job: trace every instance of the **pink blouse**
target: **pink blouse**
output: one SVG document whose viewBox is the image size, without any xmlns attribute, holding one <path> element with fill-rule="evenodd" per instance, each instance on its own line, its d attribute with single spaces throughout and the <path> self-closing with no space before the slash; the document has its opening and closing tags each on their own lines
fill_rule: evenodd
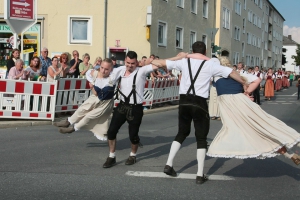
<svg viewBox="0 0 300 200">
<path fill-rule="evenodd" d="M 24 70 L 22 67 L 21 71 L 16 69 L 15 65 L 14 67 L 13 67 L 9 70 L 8 79 L 16 79 L 16 76 L 20 74 L 21 74 L 22 70 L 23 72 Z M 23 80 L 26 79 L 25 73 L 23 73 L 23 75 L 21 77 Z"/>
</svg>

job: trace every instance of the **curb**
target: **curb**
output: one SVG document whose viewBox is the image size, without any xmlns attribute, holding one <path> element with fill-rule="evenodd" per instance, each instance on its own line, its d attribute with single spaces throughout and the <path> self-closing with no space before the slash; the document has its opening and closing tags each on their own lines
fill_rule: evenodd
<svg viewBox="0 0 300 200">
<path fill-rule="evenodd" d="M 0 121 L 0 129 L 5 128 L 10 128 L 23 127 L 36 126 L 51 125 L 54 123 L 51 121 L 42 121 L 36 120 L 38 121 L 17 120 L 11 121 L 13 120 L 6 119 L 10 121 Z M 162 112 L 178 109 L 179 106 L 177 105 L 173 105 L 171 106 L 170 106 L 158 108 L 146 110 L 144 111 L 144 115 L 152 114 Z M 65 115 L 64 117 L 56 118 L 55 118 L 54 122 L 59 121 L 67 117 Z"/>
</svg>

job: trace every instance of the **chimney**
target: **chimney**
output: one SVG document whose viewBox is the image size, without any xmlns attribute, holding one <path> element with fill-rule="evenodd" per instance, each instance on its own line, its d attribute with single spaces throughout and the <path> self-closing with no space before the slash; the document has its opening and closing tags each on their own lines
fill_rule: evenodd
<svg viewBox="0 0 300 200">
<path fill-rule="evenodd" d="M 288 39 L 292 40 L 292 35 L 288 35 Z"/>
</svg>

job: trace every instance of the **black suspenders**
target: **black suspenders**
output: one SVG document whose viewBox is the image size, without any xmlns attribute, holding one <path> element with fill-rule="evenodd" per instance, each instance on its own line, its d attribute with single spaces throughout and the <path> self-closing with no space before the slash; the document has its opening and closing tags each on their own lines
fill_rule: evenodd
<svg viewBox="0 0 300 200">
<path fill-rule="evenodd" d="M 203 66 L 206 61 L 205 60 L 203 61 L 198 69 L 198 70 L 193 80 L 191 68 L 190 60 L 188 57 L 188 66 L 189 72 L 191 83 L 191 84 L 187 92 L 187 96 L 189 94 L 192 89 L 193 95 L 197 95 L 196 94 L 194 86 L 194 82 L 195 83 L 198 76 Z"/>
<path fill-rule="evenodd" d="M 120 91 L 120 85 L 122 77 L 119 78 L 117 90 L 115 94 L 116 94 L 116 99 L 118 99 L 118 93 L 120 93 L 121 97 L 122 95 L 125 101 L 125 103 L 129 104 L 130 102 L 130 98 L 133 94 L 134 102 L 135 106 L 137 104 L 136 89 L 136 77 L 138 73 L 138 70 L 134 76 L 133 82 L 132 89 L 130 93 L 127 97 Z"/>
</svg>

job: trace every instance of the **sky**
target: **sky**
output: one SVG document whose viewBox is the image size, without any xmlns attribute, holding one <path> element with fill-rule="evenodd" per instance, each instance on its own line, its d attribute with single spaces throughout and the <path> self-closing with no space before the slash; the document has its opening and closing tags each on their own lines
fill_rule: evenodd
<svg viewBox="0 0 300 200">
<path fill-rule="evenodd" d="M 270 0 L 270 1 L 273 5 L 281 14 L 284 18 L 285 20 L 283 30 L 283 34 L 284 36 L 291 35 L 293 40 L 300 44 L 300 14 L 299 10 L 300 6 L 300 0 Z"/>
</svg>

